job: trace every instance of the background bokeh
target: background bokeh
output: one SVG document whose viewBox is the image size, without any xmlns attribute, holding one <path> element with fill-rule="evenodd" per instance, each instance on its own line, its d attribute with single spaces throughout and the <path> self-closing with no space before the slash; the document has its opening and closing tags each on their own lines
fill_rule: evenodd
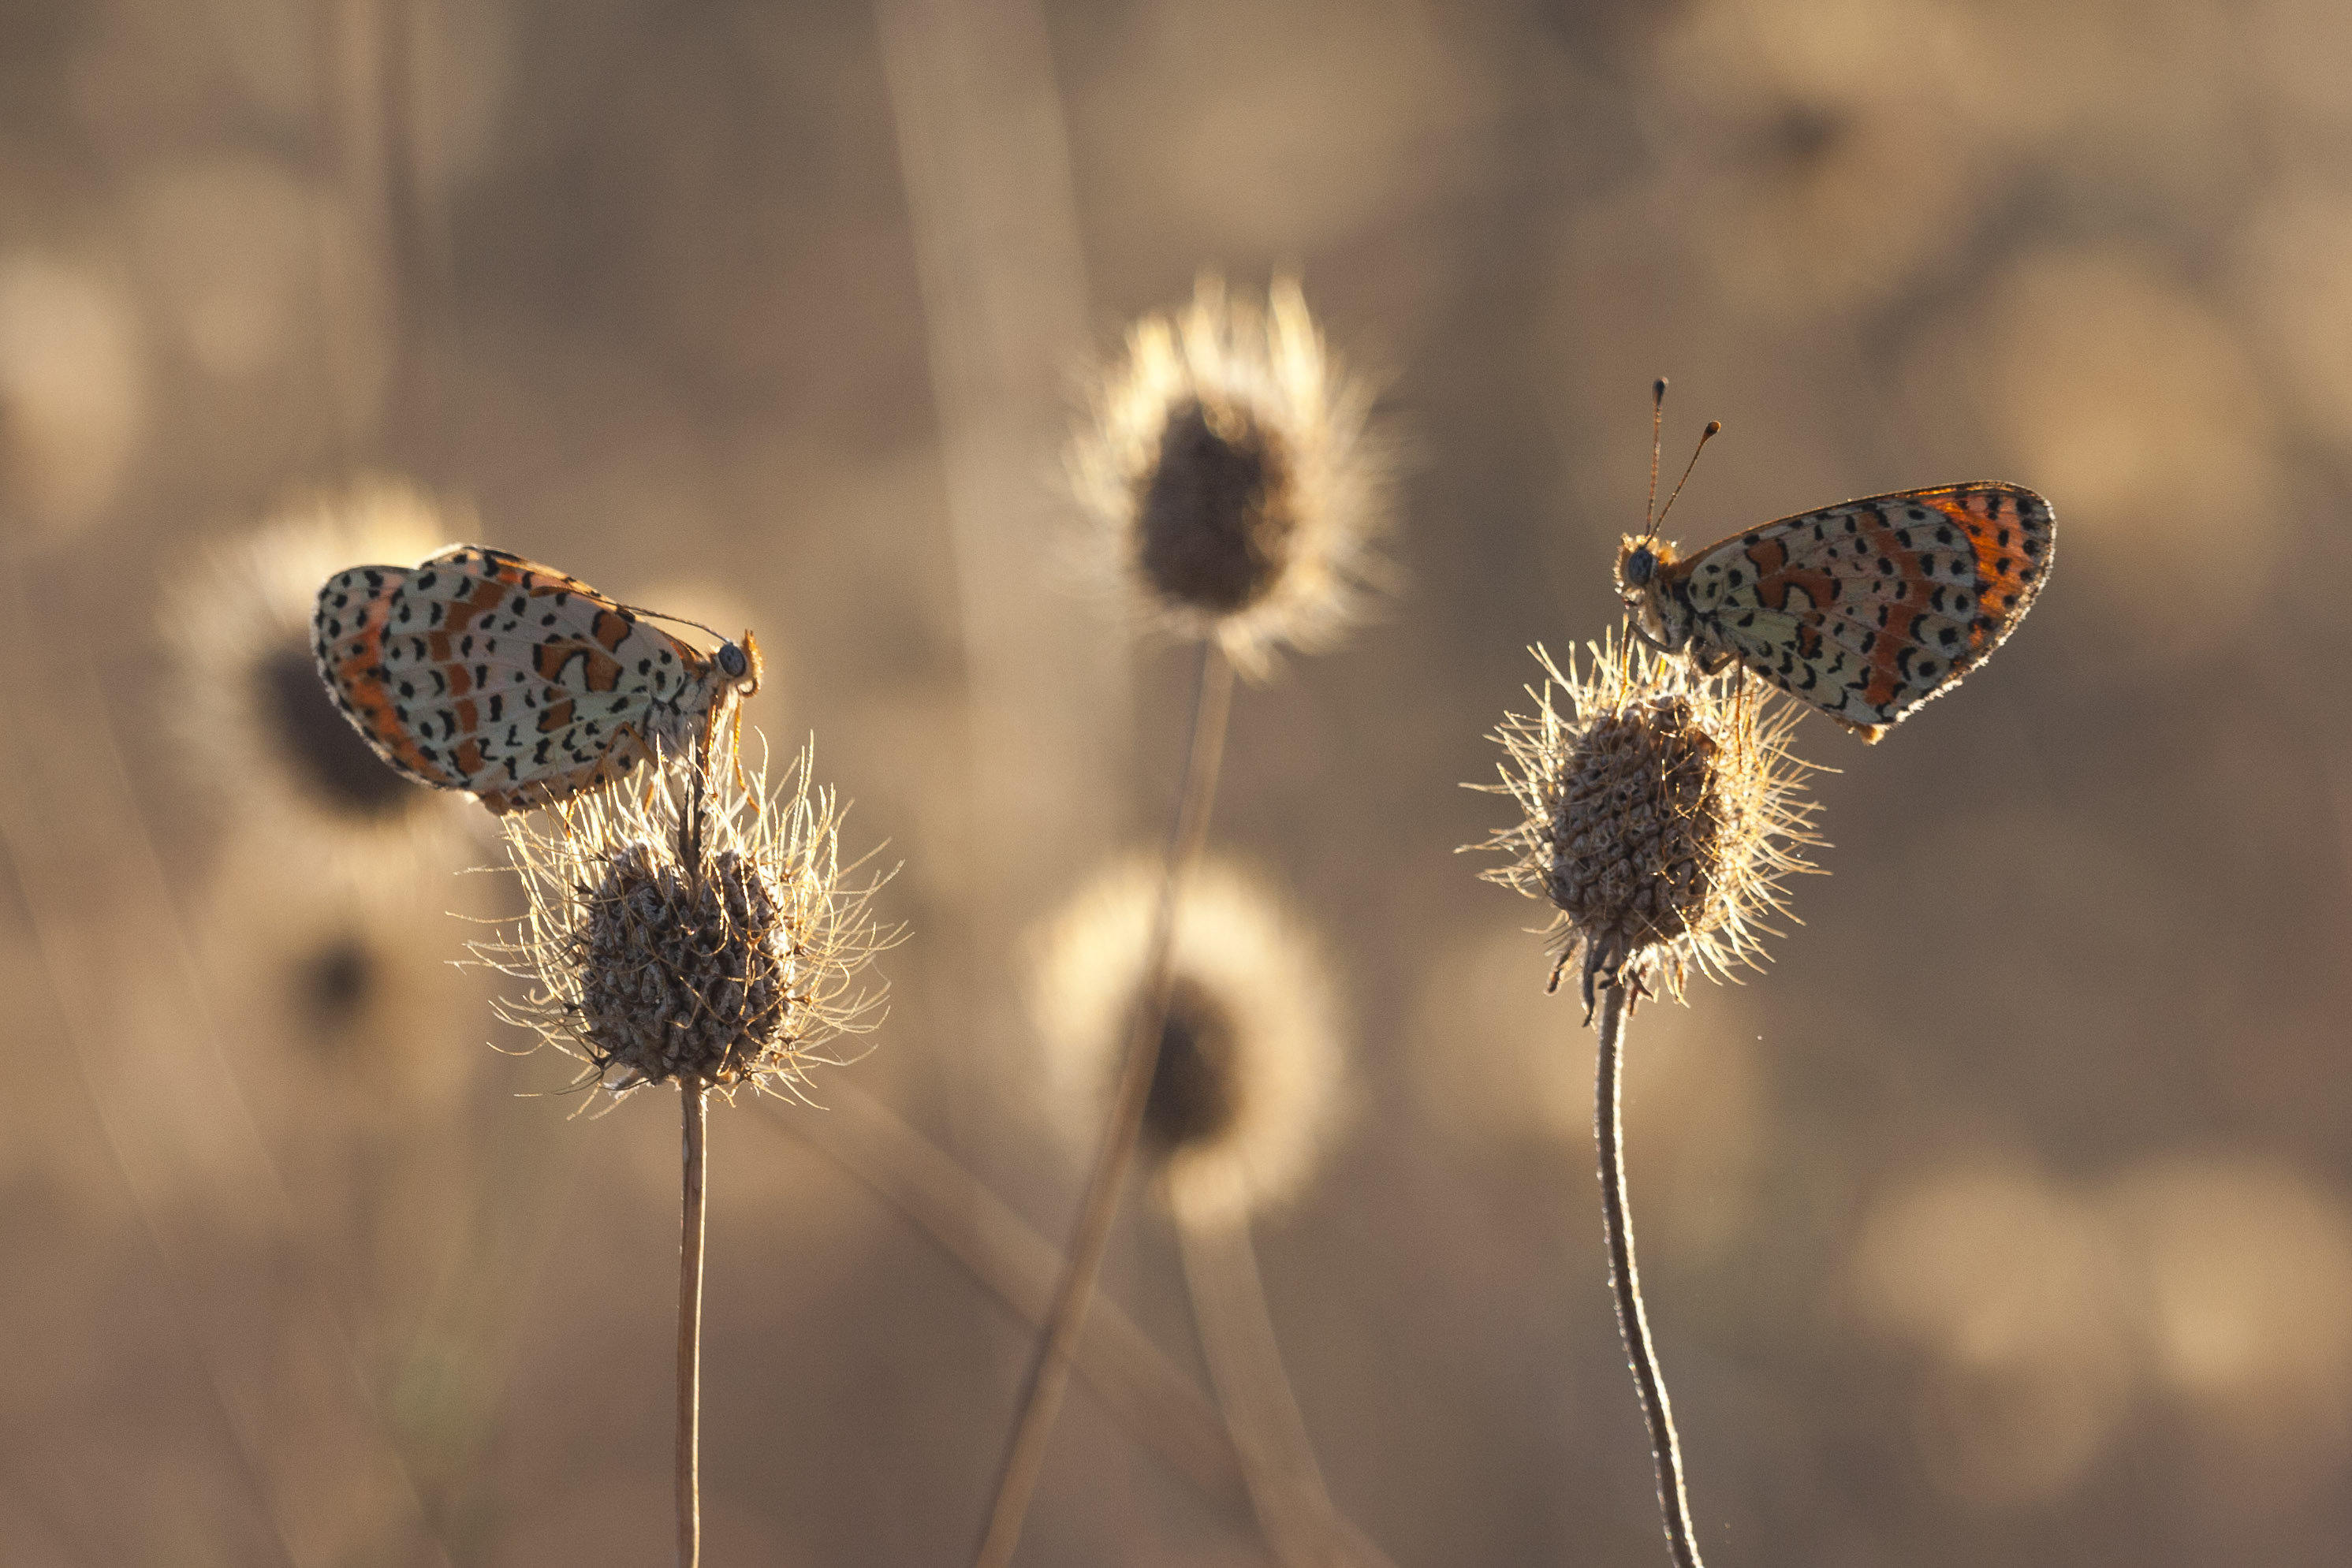
<svg viewBox="0 0 2352 1568">
<path fill-rule="evenodd" d="M 841 1083 L 895 1110 L 1050 1238 L 1067 1226 L 1080 1174 L 1020 1008 L 1032 932 L 1107 858 L 1162 831 L 1181 739 L 1188 659 L 1131 640 L 1072 586 L 1058 451 L 1123 323 L 1220 269 L 1244 294 L 1291 269 L 1344 357 L 1378 379 L 1401 459 L 1396 593 L 1376 625 L 1239 695 L 1214 834 L 1318 926 L 1350 1015 L 1348 1128 L 1316 1182 L 1256 1234 L 1273 1313 L 1334 1500 L 1401 1565 L 1663 1562 L 1647 1455 L 1605 1288 L 1587 1116 L 1591 1048 L 1517 902 L 1452 852 L 1497 823 L 1488 731 L 1536 666 L 1613 623 L 1610 556 L 1643 500 L 1651 378 L 1670 375 L 1668 460 L 1708 417 L 1726 423 L 1669 529 L 1688 543 L 1852 494 L 1990 476 L 2042 489 L 2062 519 L 2056 580 L 2001 655 L 1873 750 L 1808 721 L 1830 841 L 1764 975 L 1643 1012 L 1631 1037 L 1629 1149 L 1651 1306 L 1713 1561 L 1798 1565 L 2337 1563 L 2352 1533 L 2351 756 L 2341 677 L 2352 612 L 2352 12 L 2336 0 L 1687 0 L 1662 6 L 1500 0 L 18 0 L 0 9 L 0 1559 L 12 1563 L 643 1563 L 666 1552 L 677 1131 L 661 1096 L 582 1116 L 561 1059 L 516 1055 L 461 945 L 511 902 L 478 812 L 423 805 L 394 831 L 335 850 L 221 739 L 254 664 L 219 624 L 266 520 L 369 476 L 436 497 L 458 533 L 556 563 L 625 598 L 758 631 L 772 676 L 752 718 L 856 803 L 846 836 L 890 866 L 892 1016 Z M 1028 1342 L 1012 1312 L 806 1130 L 835 1111 L 748 1103 L 714 1117 L 704 1498 L 710 1563 L 960 1563 L 976 1537 Z M 1023 1563 L 1261 1563 L 1247 1511 L 1191 1485 L 1079 1386 L 1064 1416 Z M 1111 1253 L 1111 1296 L 1201 1384 L 1166 1217 L 1139 1197 Z"/>
</svg>

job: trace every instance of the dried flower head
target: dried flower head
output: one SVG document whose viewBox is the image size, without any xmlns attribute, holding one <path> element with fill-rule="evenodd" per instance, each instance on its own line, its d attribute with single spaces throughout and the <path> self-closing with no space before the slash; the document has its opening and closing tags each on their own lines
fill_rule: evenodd
<svg viewBox="0 0 2352 1568">
<path fill-rule="evenodd" d="M 1613 986 L 1630 963 L 1637 993 L 1653 967 L 1678 998 L 1688 967 L 1724 976 L 1732 961 L 1755 965 L 1762 911 L 1780 909 L 1780 878 L 1814 868 L 1797 852 L 1822 841 L 1810 830 L 1814 805 L 1799 792 L 1815 768 L 1788 752 L 1795 710 L 1765 714 L 1743 671 L 1703 677 L 1685 660 L 1611 638 L 1594 648 L 1589 671 L 1563 673 L 1538 648 L 1546 676 L 1534 717 L 1508 715 L 1494 737 L 1507 752 L 1501 785 L 1482 787 L 1514 796 L 1524 818 L 1478 845 L 1513 857 L 1482 876 L 1555 905 L 1560 952 L 1552 984 L 1580 952 L 1583 956 L 1582 992 L 1590 1011 L 1597 987 Z M 1555 702 L 1555 687 L 1570 698 L 1565 711 Z"/>
<path fill-rule="evenodd" d="M 380 760 L 337 710 L 318 678 L 310 648 L 310 620 L 319 581 L 358 562 L 418 559 L 443 545 L 453 530 L 437 507 L 416 492 L 395 483 L 372 482 L 310 500 L 222 552 L 173 600 L 168 630 L 178 653 L 181 729 L 205 770 L 252 818 L 297 841 L 286 847 L 291 858 L 346 870 L 414 857 L 420 832 L 453 831 L 452 814 L 436 791 L 409 781 Z"/>
<path fill-rule="evenodd" d="M 527 891 L 530 911 L 510 942 L 477 946 L 478 956 L 531 988 L 500 1012 L 585 1063 L 583 1076 L 615 1094 L 674 1079 L 729 1089 L 796 1090 L 827 1040 L 874 1027 L 880 992 L 854 988 L 857 970 L 895 935 L 877 931 L 866 909 L 878 880 L 845 887 L 838 851 L 839 812 L 830 791 L 810 789 L 806 750 L 791 768 L 791 789 L 770 796 L 763 766 L 739 780 L 723 760 L 698 810 L 691 763 L 665 770 L 647 789 L 601 790 L 558 817 L 520 814 L 503 820 L 510 855 Z"/>
<path fill-rule="evenodd" d="M 1237 1218 L 1271 1207 L 1298 1190 L 1335 1127 L 1341 1066 L 1339 1006 L 1317 944 L 1264 885 L 1229 864 L 1210 861 L 1192 871 L 1180 897 L 1171 951 L 1171 998 L 1145 1112 L 1144 1148 L 1163 1172 L 1171 1196 L 1194 1216 Z M 1147 981 L 1144 969 L 1161 884 L 1160 862 L 1140 858 L 1118 865 L 1079 894 L 1042 936 L 1034 970 L 1033 1002 L 1047 1052 L 1049 1077 L 1071 1127 L 1095 1132 L 1117 1079 Z"/>
<path fill-rule="evenodd" d="M 1076 493 L 1091 517 L 1099 575 L 1118 582 L 1145 622 L 1181 635 L 1215 638 L 1239 670 L 1262 676 L 1277 643 L 1316 651 L 1360 617 L 1365 591 L 1384 574 L 1370 546 L 1385 524 L 1389 463 L 1365 430 L 1371 390 L 1346 374 L 1327 350 L 1295 280 L 1276 280 L 1265 311 L 1229 301 L 1219 280 L 1202 277 L 1191 307 L 1177 317 L 1149 316 L 1130 330 L 1126 356 L 1095 398 L 1095 419 L 1074 442 L 1068 461 Z"/>
</svg>

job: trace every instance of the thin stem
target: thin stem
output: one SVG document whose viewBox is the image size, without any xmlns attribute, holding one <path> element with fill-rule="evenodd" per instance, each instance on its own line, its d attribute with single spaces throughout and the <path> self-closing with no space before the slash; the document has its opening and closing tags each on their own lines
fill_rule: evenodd
<svg viewBox="0 0 2352 1568">
<path fill-rule="evenodd" d="M 776 1134 L 803 1140 L 907 1217 L 986 1289 L 1034 1327 L 1045 1326 L 1061 1270 L 1061 1255 L 962 1166 L 880 1103 L 839 1078 L 830 1082 L 824 1115 L 774 1114 L 752 1119 Z M 1108 1413 L 1213 1505 L 1238 1511 L 1251 1503 L 1229 1426 L 1110 1298 L 1097 1299 L 1073 1354 L 1075 1375 L 1090 1385 Z M 1330 1525 L 1341 1548 L 1365 1568 L 1392 1568 L 1384 1553 L 1346 1517 L 1334 1512 Z"/>
<path fill-rule="evenodd" d="M 1137 1146 L 1171 998 L 1170 952 L 1180 889 L 1204 841 L 1217 783 L 1233 683 L 1233 670 L 1213 641 L 1204 641 L 1183 787 L 1171 829 L 1165 871 L 1144 970 L 1148 979 L 1147 1003 L 1137 1011 L 1108 1123 L 1083 1198 L 1067 1260 L 1007 1450 L 991 1517 L 974 1559 L 975 1568 L 1005 1568 L 1017 1544 L 1071 1369 L 1072 1353 L 1082 1331 L 1127 1172 Z"/>
<path fill-rule="evenodd" d="M 703 1285 L 708 1086 L 698 1080 L 680 1080 L 683 1130 L 681 1229 L 677 1344 L 676 1491 L 678 1568 L 697 1568 L 699 1550 L 698 1467 L 699 1341 Z"/>
<path fill-rule="evenodd" d="M 1684 1481 L 1681 1456 L 1669 1401 L 1652 1342 L 1640 1290 L 1632 1228 L 1627 1207 L 1621 1108 L 1621 1069 L 1624 1015 L 1632 976 L 1630 965 L 1624 975 L 1601 991 L 1596 1087 L 1595 1132 L 1599 1149 L 1603 1215 L 1618 1319 L 1650 1434 L 1664 1527 L 1675 1568 L 1703 1568 L 1695 1540 Z"/>
<path fill-rule="evenodd" d="M 1182 1265 L 1212 1383 L 1228 1421 L 1262 1533 L 1274 1557 L 1287 1568 L 1309 1568 L 1360 1561 L 1340 1538 L 1336 1518 L 1276 1340 L 1245 1219 L 1199 1213 L 1180 1190 L 1171 1193 Z"/>
</svg>

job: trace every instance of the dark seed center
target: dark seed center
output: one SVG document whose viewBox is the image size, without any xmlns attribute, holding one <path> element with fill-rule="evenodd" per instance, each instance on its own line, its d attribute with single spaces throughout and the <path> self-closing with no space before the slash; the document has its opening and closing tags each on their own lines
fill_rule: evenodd
<svg viewBox="0 0 2352 1568">
<path fill-rule="evenodd" d="M 1230 1129 L 1240 1109 L 1235 1029 L 1229 1012 L 1199 982 L 1179 976 L 1175 981 L 1145 1111 L 1145 1132 L 1156 1145 L 1167 1151 L 1213 1142 Z"/>
<path fill-rule="evenodd" d="M 257 673 L 262 708 L 280 749 L 299 773 L 341 809 L 357 815 L 390 815 L 404 808 L 422 787 L 410 782 L 383 762 L 331 702 L 308 649 L 284 645 L 267 654 Z"/>
<path fill-rule="evenodd" d="M 299 1004 L 310 1022 L 324 1030 L 345 1025 L 366 1008 L 378 987 L 380 964 L 365 944 L 358 936 L 345 934 L 308 953 L 301 961 L 295 980 Z"/>
<path fill-rule="evenodd" d="M 1296 528 L 1289 455 L 1279 436 L 1242 409 L 1188 401 L 1171 411 L 1159 454 L 1139 501 L 1142 566 L 1154 587 L 1171 601 L 1221 614 L 1245 608 L 1270 591 L 1287 561 Z"/>
</svg>

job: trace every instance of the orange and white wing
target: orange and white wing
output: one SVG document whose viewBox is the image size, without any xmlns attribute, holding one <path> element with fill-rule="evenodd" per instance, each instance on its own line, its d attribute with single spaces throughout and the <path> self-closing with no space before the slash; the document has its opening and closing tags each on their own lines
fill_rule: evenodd
<svg viewBox="0 0 2352 1568">
<path fill-rule="evenodd" d="M 692 734 L 722 688 L 707 656 L 574 579 L 502 551 L 460 545 L 411 568 L 367 565 L 338 573 L 322 587 L 313 616 L 314 651 L 321 674 L 341 709 L 387 763 L 423 783 L 476 793 L 495 813 L 560 801 L 620 777 L 643 759 Z"/>
<path fill-rule="evenodd" d="M 1725 540 L 1673 568 L 1704 639 L 1734 653 L 1743 665 L 1873 741 L 1921 704 L 1948 690 L 2000 644 L 2023 617 L 2048 576 L 2054 548 L 2054 517 L 2047 500 L 2020 486 L 1986 482 L 1890 493 L 1790 517 Z"/>
</svg>

